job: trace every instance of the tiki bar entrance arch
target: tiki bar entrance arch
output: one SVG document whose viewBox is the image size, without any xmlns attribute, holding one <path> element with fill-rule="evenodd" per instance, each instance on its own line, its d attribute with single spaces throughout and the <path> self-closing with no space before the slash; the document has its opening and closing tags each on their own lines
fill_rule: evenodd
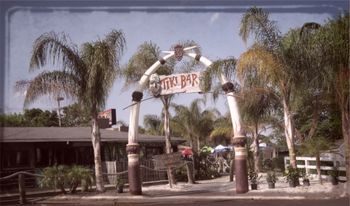
<svg viewBox="0 0 350 206">
<path fill-rule="evenodd" d="M 128 155 L 128 170 L 129 190 L 132 195 L 141 195 L 142 193 L 140 173 L 140 147 L 138 143 L 138 137 L 139 115 L 140 105 L 143 95 L 143 91 L 147 86 L 148 81 L 151 77 L 161 65 L 165 64 L 166 60 L 174 56 L 179 60 L 185 55 L 203 63 L 206 67 L 210 67 L 212 63 L 210 60 L 198 54 L 189 51 L 196 47 L 190 47 L 184 48 L 177 46 L 174 51 L 169 51 L 165 56 L 154 63 L 143 75 L 139 81 L 136 89 L 132 94 L 132 106 L 130 114 L 128 141 L 126 148 Z M 248 192 L 247 163 L 247 153 L 245 148 L 246 138 L 242 130 L 240 117 L 237 102 L 234 96 L 234 85 L 230 82 L 227 79 L 222 73 L 220 76 L 220 81 L 228 102 L 233 128 L 234 135 L 232 139 L 232 143 L 235 151 L 235 159 L 236 193 L 244 193 Z"/>
</svg>

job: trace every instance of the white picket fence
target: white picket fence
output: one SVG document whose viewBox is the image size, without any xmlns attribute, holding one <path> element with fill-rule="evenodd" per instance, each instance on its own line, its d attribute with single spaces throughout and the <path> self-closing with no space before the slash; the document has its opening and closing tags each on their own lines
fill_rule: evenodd
<svg viewBox="0 0 350 206">
<path fill-rule="evenodd" d="M 343 180 L 346 181 L 346 170 L 345 166 L 338 166 L 340 165 L 344 165 L 345 163 L 338 158 L 334 158 L 324 157 L 321 156 L 320 161 L 321 161 L 321 174 L 322 178 L 328 178 L 328 175 L 326 175 L 322 174 L 323 173 L 327 174 L 327 171 L 330 171 L 334 169 L 334 167 L 337 167 L 338 171 L 345 171 L 343 175 L 339 176 L 339 180 Z M 297 168 L 305 169 L 306 173 L 307 174 L 312 177 L 316 177 L 317 175 L 318 174 L 311 173 L 310 170 L 315 170 L 316 172 L 316 158 L 314 157 L 296 157 L 297 161 Z M 288 157 L 284 157 L 284 163 L 286 169 L 289 165 L 289 159 L 291 159 L 287 156 Z M 325 163 L 330 166 L 322 166 Z"/>
</svg>

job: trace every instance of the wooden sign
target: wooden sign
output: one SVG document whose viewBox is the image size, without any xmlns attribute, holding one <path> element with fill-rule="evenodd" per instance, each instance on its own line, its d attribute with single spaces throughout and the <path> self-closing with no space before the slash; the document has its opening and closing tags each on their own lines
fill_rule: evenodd
<svg viewBox="0 0 350 206">
<path fill-rule="evenodd" d="M 192 72 L 194 73 L 172 74 L 174 75 L 165 76 L 163 75 L 159 76 L 156 74 L 152 74 L 150 78 L 150 89 L 154 96 L 158 97 L 161 95 L 165 95 L 179 93 L 188 93 L 201 92 L 200 83 L 202 77 L 200 72 Z"/>
<path fill-rule="evenodd" d="M 154 155 L 153 158 L 154 166 L 156 170 L 166 169 L 169 167 L 174 168 L 172 167 L 177 167 L 181 166 L 184 162 L 182 159 L 182 156 L 180 152 L 178 152 L 176 153 L 165 154 L 159 155 Z"/>
</svg>

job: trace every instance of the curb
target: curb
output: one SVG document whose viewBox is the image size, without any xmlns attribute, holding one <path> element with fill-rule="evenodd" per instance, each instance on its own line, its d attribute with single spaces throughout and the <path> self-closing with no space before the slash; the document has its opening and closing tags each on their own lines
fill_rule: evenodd
<svg viewBox="0 0 350 206">
<path fill-rule="evenodd" d="M 125 202 L 140 202 L 138 201 L 147 202 L 152 202 L 156 200 L 159 201 L 174 201 L 179 202 L 191 200 L 197 201 L 202 200 L 307 200 L 321 200 L 336 199 L 348 197 L 344 195 L 338 196 L 283 196 L 269 196 L 243 195 L 245 196 L 239 195 L 235 196 L 221 195 L 202 196 L 196 195 L 166 196 L 168 197 L 151 197 L 142 195 L 140 196 L 82 196 L 78 197 L 66 196 L 57 196 L 49 199 L 52 200 L 94 200 L 98 201 L 109 200 L 117 200 Z"/>
</svg>

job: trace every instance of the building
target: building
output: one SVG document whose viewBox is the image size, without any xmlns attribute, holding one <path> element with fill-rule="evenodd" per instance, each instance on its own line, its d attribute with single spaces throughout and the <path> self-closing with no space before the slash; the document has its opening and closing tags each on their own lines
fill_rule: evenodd
<svg viewBox="0 0 350 206">
<path fill-rule="evenodd" d="M 0 174 L 2 177 L 13 173 L 17 171 L 32 171 L 36 169 L 59 164 L 71 165 L 75 164 L 93 167 L 94 161 L 93 150 L 91 140 L 91 127 L 5 127 L 0 130 L 1 135 L 0 142 Z M 128 133 L 109 129 L 101 129 L 101 156 L 103 162 L 127 162 L 126 145 L 128 141 Z M 145 135 L 139 134 L 139 143 L 141 147 L 141 161 L 151 159 L 153 155 L 162 154 L 165 150 L 165 138 L 162 136 Z M 181 138 L 172 138 L 173 151 L 177 151 L 177 146 L 186 141 Z"/>
</svg>

